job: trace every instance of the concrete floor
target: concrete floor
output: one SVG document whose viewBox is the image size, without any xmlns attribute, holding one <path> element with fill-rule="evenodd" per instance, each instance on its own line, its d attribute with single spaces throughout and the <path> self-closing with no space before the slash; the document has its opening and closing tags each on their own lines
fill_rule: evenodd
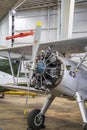
<svg viewBox="0 0 87 130">
<path fill-rule="evenodd" d="M 52 104 L 50 108 L 46 113 L 46 120 L 45 124 L 46 126 L 45 130 L 82 130 L 82 121 L 78 107 L 76 102 L 74 101 L 70 101 L 66 99 L 62 98 L 56 98 Z M 26 117 L 28 116 L 24 116 L 23 113 L 25 107 L 25 103 L 26 97 L 24 96 L 16 96 L 6 95 L 4 99 L 0 99 L 0 128 L 2 128 L 2 130 L 26 130 L 27 128 L 27 124 Z M 41 108 L 46 98 L 43 96 L 33 98 L 29 97 L 28 110 L 29 111 L 30 111 L 35 108 Z"/>
</svg>

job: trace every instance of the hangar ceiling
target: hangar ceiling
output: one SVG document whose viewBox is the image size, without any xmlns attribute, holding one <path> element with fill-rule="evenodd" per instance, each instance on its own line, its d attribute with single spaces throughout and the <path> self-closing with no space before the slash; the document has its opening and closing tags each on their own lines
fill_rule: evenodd
<svg viewBox="0 0 87 130">
<path fill-rule="evenodd" d="M 48 6 L 53 6 L 58 4 L 58 1 L 58 0 L 2 0 L 4 1 L 0 0 L 0 22 L 8 13 L 10 9 L 11 11 L 12 7 L 14 8 L 19 4 L 18 8 L 16 9 L 21 10 L 28 9 L 32 9 L 37 7 L 37 8 L 41 7 L 45 6 L 43 7 Z M 76 0 L 76 2 L 81 3 L 87 2 L 87 0 Z M 61 2 L 61 0 L 59 0 L 59 2 Z M 22 2 L 24 3 L 21 3 Z"/>
<path fill-rule="evenodd" d="M 57 5 L 58 1 L 59 0 L 26 0 L 24 4 L 19 7 L 19 10 L 25 9 L 29 8 L 27 9 L 32 8 L 40 7 L 47 6 L 52 6 Z"/>
<path fill-rule="evenodd" d="M 20 7 L 17 9 L 22 9 L 22 10 L 26 8 L 31 8 L 35 7 L 33 8 L 37 7 L 46 6 L 44 5 L 49 6 L 56 5 L 57 4 L 57 0 L 2 0 L 4 1 L 0 0 L 0 21 L 6 16 L 9 11 L 9 9 L 10 11 L 12 7 L 15 8 L 14 6 L 17 6 L 19 3 Z M 23 4 L 20 3 L 23 2 Z"/>
<path fill-rule="evenodd" d="M 11 8 L 18 0 L 0 0 L 0 21 L 6 16 L 8 12 Z"/>
</svg>

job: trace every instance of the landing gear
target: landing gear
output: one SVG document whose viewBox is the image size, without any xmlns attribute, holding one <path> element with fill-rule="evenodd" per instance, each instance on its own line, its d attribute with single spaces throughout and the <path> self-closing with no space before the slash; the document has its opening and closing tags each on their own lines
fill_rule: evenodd
<svg viewBox="0 0 87 130">
<path fill-rule="evenodd" d="M 1 94 L 0 98 L 4 98 L 5 94 Z"/>
<path fill-rule="evenodd" d="M 28 130 L 39 130 L 45 127 L 44 124 L 45 120 L 45 116 L 44 116 L 47 110 L 51 104 L 55 97 L 54 95 L 50 94 L 47 96 L 47 99 L 41 110 L 37 109 L 32 110 L 29 114 L 27 120 L 28 126 Z"/>
<path fill-rule="evenodd" d="M 78 93 L 80 92 L 76 92 L 76 99 L 81 113 L 84 125 L 83 123 L 83 130 L 87 130 L 87 113 L 86 106 L 84 100 L 80 94 Z"/>
<path fill-rule="evenodd" d="M 28 130 L 41 130 L 39 129 L 44 128 L 44 126 L 45 116 L 40 114 L 39 115 L 40 111 L 39 109 L 35 109 L 31 111 L 28 116 L 27 121 L 29 127 Z"/>
<path fill-rule="evenodd" d="M 83 126 L 83 130 L 87 130 L 87 123 L 84 123 Z"/>
</svg>

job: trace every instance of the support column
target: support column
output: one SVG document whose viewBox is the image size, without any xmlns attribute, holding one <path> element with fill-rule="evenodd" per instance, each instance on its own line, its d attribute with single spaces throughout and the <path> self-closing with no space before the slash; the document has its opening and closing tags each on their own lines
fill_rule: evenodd
<svg viewBox="0 0 87 130">
<path fill-rule="evenodd" d="M 48 37 L 49 35 L 48 39 L 48 43 L 50 40 L 50 8 L 48 6 Z"/>
<path fill-rule="evenodd" d="M 73 37 L 72 36 L 73 23 L 74 9 L 75 0 L 61 0 L 61 39 L 65 39 Z"/>
<path fill-rule="evenodd" d="M 61 39 L 60 38 L 61 32 L 61 7 L 59 1 L 59 0 L 58 1 L 58 8 L 57 17 L 58 15 L 57 20 L 57 40 Z"/>
<path fill-rule="evenodd" d="M 26 3 L 26 0 L 18 0 L 12 7 L 10 11 L 9 12 L 9 36 L 14 35 L 15 29 L 15 17 L 17 8 L 21 6 L 25 1 Z M 10 43 L 11 48 L 12 47 L 14 43 L 14 39 L 12 39 L 11 42 L 9 40 Z"/>
<path fill-rule="evenodd" d="M 13 13 L 12 15 L 12 35 L 14 35 L 14 25 L 15 27 L 14 21 L 15 17 Z M 11 42 L 11 47 L 13 47 L 14 41 L 14 39 L 12 39 Z"/>
<path fill-rule="evenodd" d="M 10 12 L 9 10 L 9 36 L 14 35 L 15 30 L 14 26 L 15 28 L 15 19 L 16 11 L 11 10 Z M 9 41 L 11 47 L 12 47 L 14 43 L 14 39 L 10 40 Z"/>
<path fill-rule="evenodd" d="M 12 34 L 12 27 L 11 29 L 12 25 L 12 14 L 10 10 L 9 12 L 9 32 L 8 36 L 11 36 Z M 11 40 L 9 40 L 9 47 L 11 47 Z"/>
</svg>

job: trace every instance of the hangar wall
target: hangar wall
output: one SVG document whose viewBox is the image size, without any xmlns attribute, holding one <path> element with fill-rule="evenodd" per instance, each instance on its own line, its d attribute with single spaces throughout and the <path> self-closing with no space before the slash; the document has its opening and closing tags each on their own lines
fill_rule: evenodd
<svg viewBox="0 0 87 130">
<path fill-rule="evenodd" d="M 73 30 L 73 37 L 80 37 L 87 36 L 87 3 L 83 4 L 76 4 L 75 9 L 74 17 Z"/>
<path fill-rule="evenodd" d="M 42 22 L 41 37 L 41 42 L 45 42 L 57 40 L 57 25 L 58 21 L 57 23 L 58 19 L 57 21 L 58 7 L 56 6 L 54 7 L 42 8 L 36 9 L 25 11 L 18 12 L 16 17 L 15 24 L 15 33 L 21 32 L 23 31 L 27 31 L 33 29 L 35 29 L 36 25 L 37 22 L 40 21 Z M 25 38 L 21 39 L 23 40 L 19 39 L 16 39 L 15 42 L 17 43 L 21 42 L 23 43 L 27 43 L 32 42 L 33 39 L 31 37 L 27 37 Z"/>
<path fill-rule="evenodd" d="M 6 36 L 8 36 L 9 34 L 9 16 L 7 15 L 0 23 L 0 46 L 8 46 L 9 43 L 10 42 L 5 40 Z"/>
<path fill-rule="evenodd" d="M 41 42 L 45 42 L 58 40 L 60 36 L 60 26 L 61 28 L 60 19 L 61 21 L 60 14 L 60 4 L 59 7 L 55 6 L 53 7 L 49 7 L 36 9 L 28 10 L 17 12 L 15 19 L 15 33 L 18 33 L 23 31 L 27 31 L 33 29 L 35 29 L 37 20 L 38 21 L 41 21 L 43 23 L 42 28 L 41 38 Z M 87 4 L 76 4 L 75 7 L 74 19 L 73 28 L 73 37 L 78 37 L 87 36 Z M 7 15 L 0 23 L 0 45 L 5 46 L 3 45 L 10 46 L 6 44 L 11 42 L 12 41 L 7 41 L 6 42 L 5 37 L 9 35 L 9 30 L 12 28 L 9 28 L 9 15 Z M 20 45 L 20 43 L 29 43 L 33 42 L 33 37 L 26 37 L 21 39 L 22 38 L 15 39 L 15 45 Z M 12 26 L 11 24 L 10 26 Z"/>
<path fill-rule="evenodd" d="M 27 11 L 22 11 L 17 13 L 15 27 L 15 32 L 28 31 L 28 27 L 30 29 L 35 29 L 36 23 L 37 21 L 41 21 L 43 23 L 42 28 L 41 38 L 41 42 L 55 41 L 59 39 L 61 37 L 60 34 L 61 34 L 60 31 L 61 26 L 60 21 L 61 20 L 60 15 L 61 11 L 60 10 L 60 4 L 59 7 L 55 6 L 56 7 L 43 8 L 39 9 L 35 9 Z M 87 36 L 87 4 L 81 4 L 79 3 L 75 5 L 74 18 L 73 29 L 72 36 L 73 38 L 78 37 L 82 37 Z M 32 42 L 32 38 L 28 37 L 29 38 L 23 38 L 22 40 L 20 39 L 15 40 L 16 43 L 25 42 L 25 43 L 29 41 L 30 42 Z"/>
</svg>

